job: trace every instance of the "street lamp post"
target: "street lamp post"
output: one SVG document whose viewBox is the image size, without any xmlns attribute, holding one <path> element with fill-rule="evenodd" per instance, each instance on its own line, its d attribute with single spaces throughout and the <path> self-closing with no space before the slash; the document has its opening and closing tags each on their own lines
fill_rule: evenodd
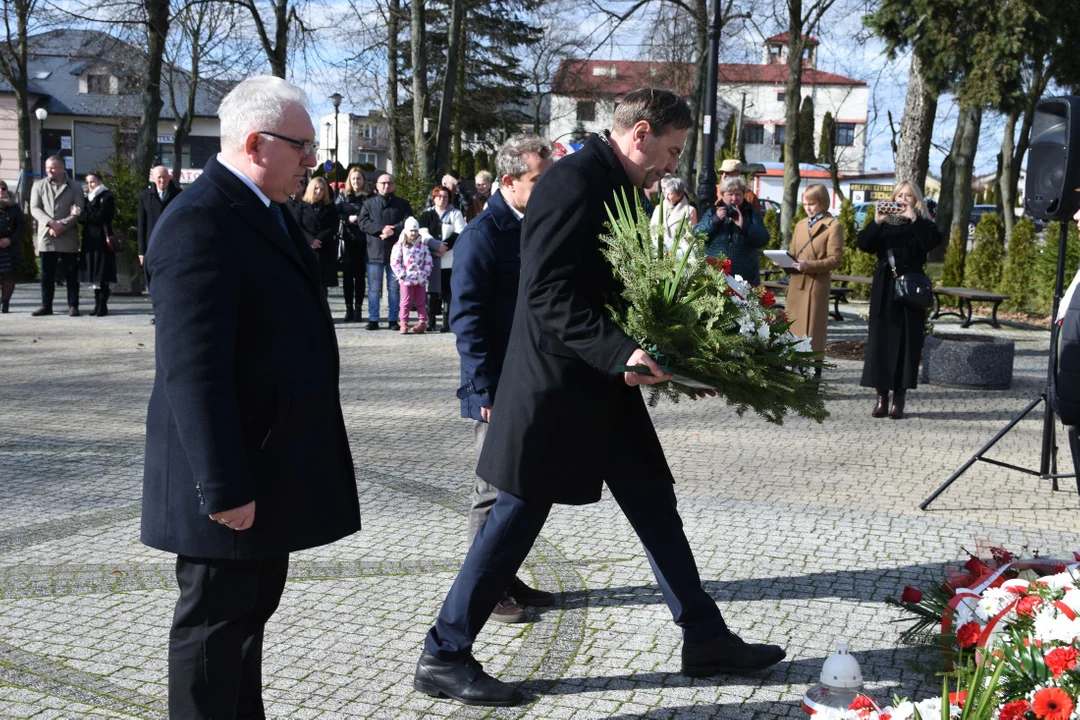
<svg viewBox="0 0 1080 720">
<path fill-rule="evenodd" d="M 335 109 L 334 120 L 334 140 L 333 159 L 336 165 L 338 150 L 338 119 L 339 107 L 343 99 L 343 96 L 336 92 L 330 97 Z"/>
<path fill-rule="evenodd" d="M 713 131 L 715 125 L 719 44 L 722 4 L 714 1 L 713 6 L 714 11 L 708 30 L 709 39 L 705 87 L 702 156 L 702 165 L 697 192 L 699 208 L 699 217 L 710 211 L 716 200 L 716 184 L 717 180 L 715 162 L 716 135 Z"/>
<path fill-rule="evenodd" d="M 44 108 L 39 108 L 35 110 L 35 115 L 39 123 L 39 168 L 42 174 L 44 173 L 43 161 L 44 157 L 43 136 L 44 129 L 43 125 L 48 116 L 48 111 Z"/>
</svg>

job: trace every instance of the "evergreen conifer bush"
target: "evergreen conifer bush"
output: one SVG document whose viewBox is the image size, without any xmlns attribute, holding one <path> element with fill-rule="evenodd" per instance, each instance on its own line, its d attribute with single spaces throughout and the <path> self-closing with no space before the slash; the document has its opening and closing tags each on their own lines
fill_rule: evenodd
<svg viewBox="0 0 1080 720">
<path fill-rule="evenodd" d="M 965 287 L 988 291 L 995 291 L 1001 281 L 1002 271 L 1005 259 L 1005 250 L 1001 240 L 1004 230 L 1003 222 L 996 213 L 986 213 L 980 219 L 976 227 L 974 235 L 975 246 L 966 261 L 963 275 Z"/>
<path fill-rule="evenodd" d="M 946 252 L 942 270 L 942 277 L 940 285 L 944 287 L 962 287 L 964 282 L 965 254 L 959 228 L 954 228 Z M 942 302 L 950 302 L 944 298 Z"/>
<path fill-rule="evenodd" d="M 1039 313 L 1049 315 L 1052 311 L 1056 277 L 1057 258 L 1061 224 L 1057 222 L 1052 222 L 1045 228 L 1043 243 L 1036 254 L 1034 272 L 1034 310 Z M 1068 228 L 1065 265 L 1065 286 L 1067 287 L 1074 276 L 1080 263 L 1080 236 L 1074 223 L 1068 222 Z"/>
<path fill-rule="evenodd" d="M 1005 309 L 1015 311 L 1026 311 L 1033 301 L 1034 281 L 1033 267 L 1038 249 L 1036 243 L 1034 223 L 1028 218 L 1023 216 L 1015 225 L 1009 241 L 1001 281 L 996 291 L 1011 297 L 1002 304 Z"/>
</svg>

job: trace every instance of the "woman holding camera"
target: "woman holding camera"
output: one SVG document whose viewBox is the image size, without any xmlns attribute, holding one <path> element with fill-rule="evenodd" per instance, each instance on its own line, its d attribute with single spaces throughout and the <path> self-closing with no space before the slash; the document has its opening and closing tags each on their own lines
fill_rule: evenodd
<svg viewBox="0 0 1080 720">
<path fill-rule="evenodd" d="M 752 285 L 760 285 L 759 265 L 761 249 L 768 243 L 769 234 L 764 225 L 762 215 L 754 211 L 750 203 L 744 199 L 748 188 L 746 181 L 741 177 L 730 177 L 721 184 L 721 198 L 713 210 L 705 213 L 703 219 L 694 227 L 694 232 L 706 234 L 706 257 L 722 255 L 732 261 L 732 274 L 740 276 Z"/>
<path fill-rule="evenodd" d="M 927 253 L 941 243 L 941 234 L 929 217 L 920 189 L 912 183 L 905 181 L 895 186 L 892 203 L 877 203 L 874 220 L 857 235 L 856 244 L 859 250 L 878 255 L 878 264 L 873 277 L 869 324 L 869 336 L 861 382 L 862 386 L 876 388 L 877 400 L 871 416 L 881 418 L 887 414 L 893 419 L 903 418 L 907 390 L 916 388 L 924 339 L 926 311 L 903 303 L 895 297 L 895 278 L 909 272 L 925 272 Z M 892 408 L 888 408 L 890 390 L 894 391 Z"/>
<path fill-rule="evenodd" d="M 809 334 L 813 351 L 821 355 L 825 348 L 832 272 L 841 264 L 843 253 L 843 227 L 828 211 L 830 200 L 829 192 L 825 185 L 815 184 L 808 187 L 802 197 L 807 216 L 795 226 L 788 254 L 795 258 L 794 271 L 789 280 L 785 312 L 792 321 L 791 332 L 799 337 Z"/>
</svg>

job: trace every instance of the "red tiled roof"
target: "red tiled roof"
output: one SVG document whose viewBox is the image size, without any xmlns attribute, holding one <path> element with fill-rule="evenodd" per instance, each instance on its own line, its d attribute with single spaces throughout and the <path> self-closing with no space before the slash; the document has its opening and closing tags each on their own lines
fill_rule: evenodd
<svg viewBox="0 0 1080 720">
<path fill-rule="evenodd" d="M 562 61 L 553 83 L 553 93 L 574 96 L 618 96 L 640 87 L 668 87 L 685 96 L 691 93 L 693 65 L 644 61 L 569 60 Z M 787 65 L 731 64 L 719 64 L 718 69 L 718 82 L 724 84 L 761 84 L 783 86 L 787 78 Z M 805 67 L 802 72 L 803 85 L 832 85 L 865 86 L 867 82 Z M 612 68 L 616 69 L 614 78 L 608 74 L 594 75 L 594 68 Z"/>
<path fill-rule="evenodd" d="M 784 32 L 777 35 L 767 38 L 765 42 L 770 43 L 778 42 L 781 43 L 787 43 L 789 39 L 789 33 Z M 803 35 L 808 45 L 818 45 L 821 43 L 816 39 L 811 36 Z"/>
</svg>

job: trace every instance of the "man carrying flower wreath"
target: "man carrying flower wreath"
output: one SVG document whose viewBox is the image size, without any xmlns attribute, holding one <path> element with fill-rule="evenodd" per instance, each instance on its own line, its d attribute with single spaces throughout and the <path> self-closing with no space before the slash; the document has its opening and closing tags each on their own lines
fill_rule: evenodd
<svg viewBox="0 0 1080 720">
<path fill-rule="evenodd" d="M 430 696 L 451 698 L 467 704 L 501 706 L 523 702 L 519 689 L 487 675 L 471 654 L 472 643 L 536 540 L 553 504 L 586 504 L 599 501 L 604 482 L 638 534 L 676 624 L 683 628 L 682 670 L 692 677 L 766 669 L 786 657 L 780 646 L 746 644 L 728 629 L 713 599 L 702 589 L 697 567 L 677 510 L 671 474 L 639 388 L 670 380 L 654 360 L 612 322 L 605 310 L 605 299 L 620 287 L 600 248 L 609 204 L 618 196 L 630 196 L 675 170 L 692 120 L 687 103 L 675 94 L 664 90 L 640 89 L 627 94 L 615 112 L 613 132 L 593 135 L 581 150 L 555 164 L 535 185 L 522 231 L 521 282 L 499 394 L 476 473 L 499 489 L 498 498 L 475 540 L 428 636 L 415 674 L 414 688 Z M 624 372 L 626 367 L 647 366 L 652 374 Z"/>
</svg>

